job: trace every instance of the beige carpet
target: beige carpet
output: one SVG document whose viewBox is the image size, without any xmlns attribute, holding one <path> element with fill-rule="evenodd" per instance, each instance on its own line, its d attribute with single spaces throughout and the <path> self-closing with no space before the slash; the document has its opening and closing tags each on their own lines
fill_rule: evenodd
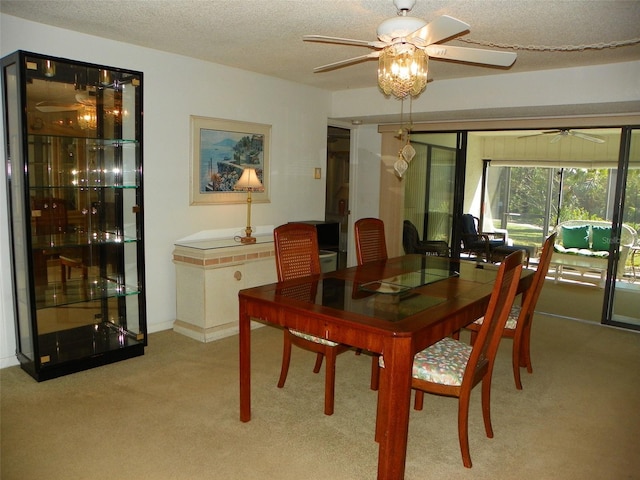
<svg viewBox="0 0 640 480">
<path fill-rule="evenodd" d="M 238 420 L 238 359 L 237 336 L 205 345 L 169 331 L 151 335 L 145 356 L 38 384 L 17 367 L 1 370 L 1 480 L 228 479 L 275 479 L 348 480 L 377 478 L 377 444 L 373 441 L 376 394 L 369 390 L 370 358 L 348 352 L 338 357 L 335 415 L 323 416 L 323 375 L 312 374 L 313 356 L 295 348 L 286 388 L 276 389 L 281 351 L 281 332 L 271 327 L 253 331 L 253 420 L 245 425 Z M 503 341 L 494 376 L 492 395 L 494 439 L 485 438 L 480 409 L 479 388 L 473 393 L 470 416 L 470 443 L 473 469 L 463 467 L 457 442 L 457 400 L 427 395 L 423 412 L 411 412 L 406 479 L 639 479 L 640 472 L 640 334 L 590 324 L 538 315 L 534 327 L 533 349 L 534 375 L 524 374 L 524 391 L 516 391 L 510 368 L 510 340 Z"/>
</svg>

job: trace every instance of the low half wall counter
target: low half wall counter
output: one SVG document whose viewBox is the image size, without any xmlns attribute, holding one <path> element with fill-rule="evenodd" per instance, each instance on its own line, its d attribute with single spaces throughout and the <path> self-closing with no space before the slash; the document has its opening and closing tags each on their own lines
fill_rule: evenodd
<svg viewBox="0 0 640 480">
<path fill-rule="evenodd" d="M 176 267 L 176 319 L 172 330 L 202 342 L 207 342 L 233 335 L 238 333 L 238 290 L 276 282 L 277 281 L 273 235 L 256 236 L 256 244 L 241 244 L 232 238 L 194 241 L 176 243 L 173 253 L 173 262 Z M 259 323 L 253 322 L 255 328 L 263 325 Z"/>
</svg>

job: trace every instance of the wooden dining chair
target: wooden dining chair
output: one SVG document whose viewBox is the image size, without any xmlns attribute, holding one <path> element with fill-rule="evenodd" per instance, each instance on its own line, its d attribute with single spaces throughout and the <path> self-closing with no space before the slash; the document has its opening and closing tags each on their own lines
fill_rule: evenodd
<svg viewBox="0 0 640 480">
<path fill-rule="evenodd" d="M 384 222 L 377 218 L 367 217 L 369 218 L 362 218 L 355 222 L 354 227 L 357 261 L 358 265 L 375 261 L 388 259 L 385 236 Z"/>
<path fill-rule="evenodd" d="M 515 383 L 517 389 L 522 390 L 520 369 L 524 367 L 531 374 L 532 368 L 530 354 L 530 344 L 531 330 L 534 312 L 539 297 L 549 268 L 556 236 L 558 234 L 554 233 L 548 237 L 544 243 L 537 268 L 530 286 L 522 295 L 521 303 L 512 307 L 507 321 L 501 336 L 513 339 L 512 362 Z M 471 345 L 475 342 L 485 317 L 482 317 L 465 328 L 471 331 Z"/>
<path fill-rule="evenodd" d="M 321 271 L 316 227 L 310 224 L 294 223 L 288 223 L 274 229 L 274 235 L 277 276 L 279 282 L 308 276 L 319 275 Z M 282 364 L 277 388 L 283 388 L 286 380 L 290 363 L 292 344 L 316 354 L 316 360 L 313 372 L 318 373 L 321 368 L 324 356 L 326 360 L 324 413 L 331 416 L 334 411 L 335 367 L 337 355 L 350 349 L 351 347 L 291 329 L 285 329 Z"/>
<path fill-rule="evenodd" d="M 484 321 L 473 346 L 455 339 L 447 337 L 428 347 L 415 355 L 412 370 L 412 387 L 415 391 L 414 410 L 423 410 L 424 392 L 433 394 L 458 398 L 458 429 L 461 452 L 464 466 L 470 468 L 472 464 L 469 450 L 468 433 L 468 415 L 471 392 L 478 383 L 482 383 L 482 413 L 487 437 L 492 438 L 493 434 L 490 415 L 490 398 L 491 380 L 494 362 L 503 329 L 515 297 L 522 268 L 522 252 L 518 251 L 509 255 L 500 266 L 485 316 L 489 321 Z M 384 357 L 380 358 L 380 366 L 384 369 Z M 380 438 L 380 432 L 376 430 L 376 438 Z"/>
<path fill-rule="evenodd" d="M 460 445 L 464 466 L 468 468 L 472 467 L 468 439 L 468 415 L 471 391 L 478 383 L 482 383 L 482 407 L 485 430 L 488 438 L 494 438 L 490 414 L 490 399 L 491 381 L 495 357 L 497 352 L 503 329 L 514 301 L 522 269 L 522 252 L 518 251 L 509 255 L 500 266 L 489 303 L 484 317 L 485 319 L 473 346 L 451 338 L 446 338 L 418 353 L 414 358 L 412 388 L 416 390 L 414 408 L 421 411 L 423 407 L 424 392 L 459 398 L 458 417 L 458 428 Z"/>
<path fill-rule="evenodd" d="M 368 217 L 357 220 L 354 225 L 357 263 L 361 266 L 366 263 L 388 259 L 385 236 L 384 222 L 378 218 Z M 372 358 L 372 364 L 370 388 L 376 392 L 379 387 L 379 370 L 378 363 L 379 355 L 374 354 Z"/>
</svg>

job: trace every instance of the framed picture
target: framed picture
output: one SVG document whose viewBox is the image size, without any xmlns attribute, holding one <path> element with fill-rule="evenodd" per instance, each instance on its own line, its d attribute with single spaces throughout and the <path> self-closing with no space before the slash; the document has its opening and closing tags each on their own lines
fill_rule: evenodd
<svg viewBox="0 0 640 480">
<path fill-rule="evenodd" d="M 254 167 L 264 188 L 264 192 L 252 192 L 252 203 L 269 202 L 269 159 L 271 126 L 267 125 L 195 116 L 190 116 L 191 140 L 190 204 L 195 205 L 226 203 L 247 203 L 247 192 L 233 190 L 245 167 Z"/>
</svg>

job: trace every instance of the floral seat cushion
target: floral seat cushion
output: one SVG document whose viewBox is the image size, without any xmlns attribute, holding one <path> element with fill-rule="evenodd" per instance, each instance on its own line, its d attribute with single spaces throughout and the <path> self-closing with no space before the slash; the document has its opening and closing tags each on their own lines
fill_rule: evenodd
<svg viewBox="0 0 640 480">
<path fill-rule="evenodd" d="M 336 346 L 339 344 L 328 340 L 298 331 L 291 329 L 290 328 L 289 332 L 296 336 L 315 343 L 330 346 Z"/>
<path fill-rule="evenodd" d="M 461 385 L 467 363 L 472 350 L 471 346 L 467 344 L 451 338 L 447 337 L 415 355 L 413 365 L 412 374 L 414 378 L 444 385 L 457 386 Z"/>
<path fill-rule="evenodd" d="M 515 330 L 517 325 L 519 314 L 520 316 L 521 308 L 519 305 L 514 305 L 511 310 L 507 321 L 504 329 Z M 484 316 L 477 319 L 474 323 L 479 325 L 483 324 Z"/>
<path fill-rule="evenodd" d="M 412 376 L 417 379 L 439 384 L 453 386 L 461 386 L 467 364 L 472 350 L 472 346 L 454 339 L 447 337 L 415 355 L 412 370 Z M 384 368 L 384 359 L 380 355 L 379 360 L 380 367 Z"/>
</svg>

